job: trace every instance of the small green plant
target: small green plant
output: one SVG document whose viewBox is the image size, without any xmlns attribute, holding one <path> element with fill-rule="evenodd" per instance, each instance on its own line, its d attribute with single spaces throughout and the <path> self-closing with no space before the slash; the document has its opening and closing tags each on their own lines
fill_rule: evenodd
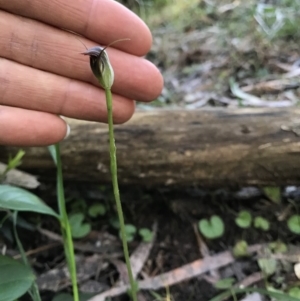
<svg viewBox="0 0 300 301">
<path fill-rule="evenodd" d="M 9 158 L 7 166 L 7 171 L 8 171 L 17 167 L 21 165 L 22 163 L 22 161 L 21 161 L 25 154 L 25 151 L 21 150 L 19 150 L 17 154 L 13 157 L 9 156 Z"/>
<path fill-rule="evenodd" d="M 70 206 L 70 212 L 76 213 L 77 212 L 86 212 L 88 208 L 87 204 L 85 200 L 81 198 L 77 198 L 75 199 L 69 198 L 71 199 L 66 200 L 66 202 L 71 203 Z"/>
<path fill-rule="evenodd" d="M 105 205 L 104 205 L 100 203 L 98 203 L 91 205 L 88 209 L 88 215 L 93 218 L 95 218 L 99 216 L 104 216 L 106 213 L 106 209 Z"/>
<path fill-rule="evenodd" d="M 234 301 L 237 301 L 237 297 L 235 292 L 233 288 L 234 282 L 235 284 L 235 279 L 233 278 L 226 278 L 219 280 L 215 285 L 216 288 L 221 289 L 229 289 L 233 298 Z"/>
<path fill-rule="evenodd" d="M 254 222 L 254 226 L 255 228 L 260 229 L 264 231 L 268 231 L 270 227 L 270 225 L 269 221 L 264 218 L 260 216 L 256 216 L 258 217 L 255 217 Z"/>
<path fill-rule="evenodd" d="M 233 249 L 233 255 L 236 257 L 242 257 L 250 255 L 248 253 L 248 243 L 244 240 L 240 240 L 242 241 L 238 241 L 235 245 Z"/>
<path fill-rule="evenodd" d="M 7 173 L 11 170 L 21 165 L 22 162 L 21 161 L 25 153 L 23 150 L 19 150 L 17 154 L 13 157 L 9 156 L 8 163 L 6 168 L 0 176 L 0 184 L 5 178 Z"/>
<path fill-rule="evenodd" d="M 218 216 L 217 215 L 213 215 L 210 219 L 201 219 L 198 224 L 198 227 L 200 231 L 206 238 L 211 239 L 215 239 L 221 237 L 224 233 L 224 223 L 222 219 Z"/>
<path fill-rule="evenodd" d="M 120 225 L 120 233 L 122 241 L 124 255 L 128 273 L 131 291 L 132 300 L 137 301 L 137 290 L 131 267 L 127 242 L 132 236 L 127 237 L 127 235 L 124 218 L 120 196 L 117 173 L 116 147 L 115 145 L 113 116 L 112 107 L 113 105 L 111 88 L 114 81 L 114 72 L 107 53 L 105 49 L 114 43 L 122 40 L 117 40 L 105 47 L 105 48 L 98 46 L 92 48 L 83 53 L 84 55 L 88 55 L 90 59 L 90 66 L 94 75 L 105 92 L 108 117 L 109 141 L 110 166 L 114 196 Z"/>
<path fill-rule="evenodd" d="M 140 228 L 138 232 L 144 242 L 149 242 L 151 241 L 153 237 L 153 233 L 150 229 L 146 228 Z"/>
<path fill-rule="evenodd" d="M 21 188 L 9 185 L 3 184 L 0 187 L 0 209 L 6 209 L 16 211 L 23 211 L 40 213 L 50 215 L 55 217 L 59 219 L 59 215 L 51 208 L 47 205 L 38 197 L 32 193 Z"/>
<path fill-rule="evenodd" d="M 281 241 L 279 240 L 274 242 L 269 243 L 268 247 L 271 252 L 276 253 L 284 253 L 288 251 L 287 245 Z"/>
<path fill-rule="evenodd" d="M 125 224 L 125 230 L 127 242 L 129 242 L 133 241 L 135 235 L 137 231 L 136 227 L 134 225 L 130 224 Z M 120 229 L 119 235 L 121 239 L 122 238 L 122 234 Z"/>
<path fill-rule="evenodd" d="M 264 275 L 269 276 L 274 274 L 277 268 L 277 260 L 270 258 L 259 258 L 257 262 L 261 270 L 264 274 Z"/>
<path fill-rule="evenodd" d="M 280 187 L 264 187 L 264 189 L 263 190 L 265 195 L 273 202 L 277 204 L 280 204 L 281 200 L 281 192 Z"/>
<path fill-rule="evenodd" d="M 300 301 L 300 288 L 298 287 L 293 287 L 288 290 L 288 295 L 292 297 L 298 298 Z"/>
<path fill-rule="evenodd" d="M 115 217 L 111 217 L 109 220 L 109 223 L 114 229 L 119 230 L 120 228 L 120 223 L 117 217 L 113 216 Z"/>
<path fill-rule="evenodd" d="M 296 234 L 300 234 L 300 215 L 293 215 L 288 219 L 287 224 L 289 229 L 292 233 Z"/>
<path fill-rule="evenodd" d="M 24 252 L 23 248 L 16 232 L 17 214 L 18 211 L 29 211 L 44 214 L 50 215 L 56 218 L 60 223 L 61 221 L 60 215 L 56 213 L 53 209 L 49 207 L 39 198 L 35 195 L 23 189 L 16 187 L 8 185 L 0 185 L 0 209 L 10 210 L 14 211 L 13 217 L 14 223 L 14 235 L 20 252 L 22 256 L 22 260 L 25 267 L 32 273 L 32 272 Z M 4 291 L 6 295 L 6 299 L 0 297 L 0 300 L 11 301 L 15 300 L 15 293 L 21 294 L 17 297 L 19 297 L 28 291 L 34 301 L 41 301 L 39 294 L 36 283 L 34 281 L 35 277 L 33 276 L 30 286 L 25 290 L 21 290 L 15 289 L 13 285 L 7 285 Z M 2 260 L 9 260 L 7 265 L 2 265 L 1 269 L 0 278 L 10 272 L 12 261 L 6 257 L 3 257 Z M 18 280 L 18 274 L 11 274 L 15 277 L 17 276 L 17 282 Z M 19 274 L 22 276 L 22 272 Z M 24 284 L 23 288 L 26 286 Z M 13 278 L 10 279 L 13 281 Z"/>
<path fill-rule="evenodd" d="M 74 213 L 69 216 L 69 221 L 71 229 L 72 237 L 75 238 L 80 238 L 84 237 L 90 233 L 91 229 L 91 224 L 86 222 L 84 222 L 85 217 L 83 213 Z"/>
<path fill-rule="evenodd" d="M 35 279 L 35 277 L 30 267 L 27 266 L 7 256 L 0 255 L 0 301 L 12 301 L 18 298 L 24 294 L 29 290 L 33 283 Z"/>
<path fill-rule="evenodd" d="M 236 216 L 235 223 L 241 228 L 249 228 L 251 226 L 252 218 L 251 213 L 248 211 L 244 210 L 239 212 L 237 218 Z"/>
</svg>

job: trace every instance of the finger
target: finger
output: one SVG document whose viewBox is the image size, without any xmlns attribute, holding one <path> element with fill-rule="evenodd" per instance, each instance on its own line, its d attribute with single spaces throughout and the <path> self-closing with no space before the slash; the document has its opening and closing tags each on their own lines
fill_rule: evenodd
<svg viewBox="0 0 300 301">
<path fill-rule="evenodd" d="M 42 111 L 73 118 L 105 122 L 107 121 L 107 113 L 105 95 L 103 90 L 92 85 L 45 72 L 4 59 L 0 59 L 0 104 L 32 110 Z M 132 115 L 134 111 L 134 102 L 119 95 L 113 95 L 113 114 L 115 123 L 122 123 L 128 120 Z"/>
<path fill-rule="evenodd" d="M 152 40 L 151 34 L 144 22 L 133 13 L 122 5 L 112 0 L 57 0 L 53 1 L 45 0 L 0 0 L 0 8 L 16 14 L 31 18 L 60 28 L 64 28 L 82 35 L 100 44 L 107 44 L 115 40 L 122 38 L 129 38 L 132 43 L 118 43 L 115 47 L 136 55 L 143 55 L 148 52 L 151 46 Z"/>
<path fill-rule="evenodd" d="M 89 58 L 79 54 L 83 51 L 83 47 L 75 36 L 68 32 L 62 31 L 50 26 L 31 20 L 22 18 L 0 11 L 0 26 L 1 30 L 0 51 L 0 56 L 40 69 L 67 77 L 92 83 L 97 86 L 99 86 L 89 67 Z M 112 65 L 115 72 L 115 82 L 113 88 L 113 92 L 120 94 L 128 98 L 146 101 L 155 99 L 161 92 L 163 84 L 163 80 L 161 74 L 153 64 L 142 58 L 111 48 L 108 50 Z M 82 39 L 88 47 L 94 45 L 90 41 Z M 132 42 L 130 41 L 125 41 L 124 44 Z"/>
<path fill-rule="evenodd" d="M 68 125 L 60 117 L 46 113 L 33 111 L 17 108 L 8 107 L 0 105 L 0 145 L 27 146 L 42 146 L 54 144 L 64 139 L 68 131 Z"/>
</svg>

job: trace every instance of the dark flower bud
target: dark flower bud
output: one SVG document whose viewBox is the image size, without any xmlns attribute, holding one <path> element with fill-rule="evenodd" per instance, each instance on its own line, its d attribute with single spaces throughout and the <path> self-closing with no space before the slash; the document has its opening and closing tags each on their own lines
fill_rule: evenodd
<svg viewBox="0 0 300 301">
<path fill-rule="evenodd" d="M 100 46 L 96 46 L 94 47 L 89 49 L 85 52 L 82 54 L 91 56 L 90 57 L 90 66 L 92 70 L 93 73 L 98 80 L 101 86 L 105 89 L 111 89 L 114 79 L 114 72 L 109 60 L 109 58 L 104 48 Z"/>
</svg>

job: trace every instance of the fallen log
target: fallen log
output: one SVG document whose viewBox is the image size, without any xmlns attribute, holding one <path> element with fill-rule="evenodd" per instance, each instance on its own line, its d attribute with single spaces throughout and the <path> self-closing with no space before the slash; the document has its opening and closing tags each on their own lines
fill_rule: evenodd
<svg viewBox="0 0 300 301">
<path fill-rule="evenodd" d="M 300 184 L 300 109 L 290 108 L 270 109 L 238 109 L 166 110 L 138 111 L 127 124 L 115 126 L 115 130 L 119 173 L 119 180 L 121 184 L 136 184 L 148 186 L 165 185 L 196 185 L 210 187 L 241 186 L 254 185 L 285 185 Z M 108 143 L 108 132 L 107 125 L 68 119 L 71 127 L 71 136 L 61 144 L 65 180 L 110 183 Z M 44 180 L 51 176 L 54 180 L 54 166 L 46 148 L 27 148 L 25 157 L 22 165 L 22 169 L 41 176 Z M 0 147 L 0 161 L 6 162 L 9 154 L 15 154 L 18 149 L 10 147 Z"/>
</svg>

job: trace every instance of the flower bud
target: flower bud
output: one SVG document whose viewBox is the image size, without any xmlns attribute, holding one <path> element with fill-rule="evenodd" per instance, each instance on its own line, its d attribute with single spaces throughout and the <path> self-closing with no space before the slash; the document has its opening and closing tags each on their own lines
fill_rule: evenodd
<svg viewBox="0 0 300 301">
<path fill-rule="evenodd" d="M 85 52 L 82 54 L 91 56 L 90 57 L 90 66 L 92 70 L 93 73 L 98 80 L 101 86 L 105 89 L 111 89 L 114 79 L 114 72 L 109 60 L 109 58 L 105 50 L 105 48 L 99 46 L 95 46 L 95 47 L 89 49 Z"/>
</svg>

